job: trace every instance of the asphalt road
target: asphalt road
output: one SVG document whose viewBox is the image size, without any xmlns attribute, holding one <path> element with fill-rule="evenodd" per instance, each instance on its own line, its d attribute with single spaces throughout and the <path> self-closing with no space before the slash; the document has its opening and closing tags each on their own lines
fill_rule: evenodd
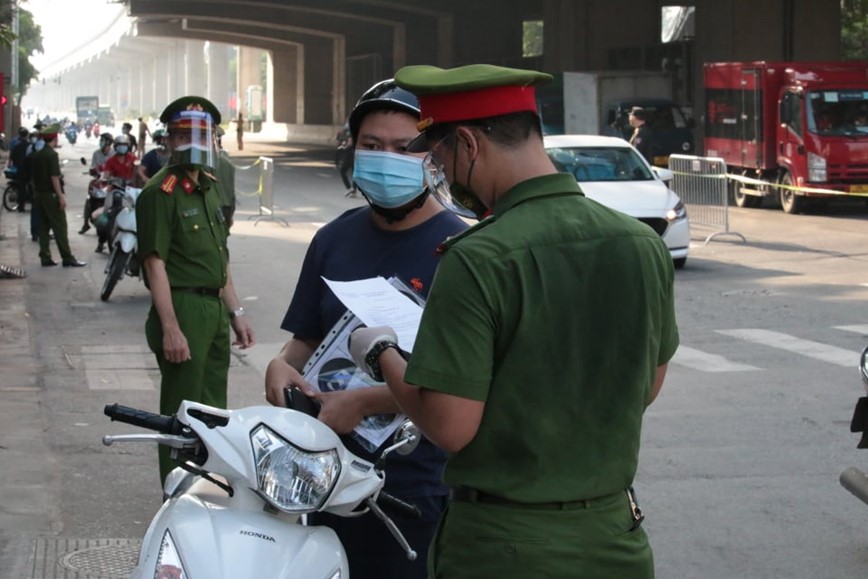
<svg viewBox="0 0 868 579">
<path fill-rule="evenodd" d="M 848 428 L 853 405 L 862 392 L 856 368 L 859 350 L 868 343 L 868 207 L 862 202 L 834 206 L 823 214 L 789 216 L 772 209 L 731 210 L 729 227 L 745 236 L 746 243 L 723 237 L 702 245 L 709 231 L 696 229 L 688 263 L 676 276 L 677 305 L 682 342 L 659 398 L 646 414 L 643 446 L 636 486 L 654 550 L 658 577 L 700 578 L 865 577 L 868 573 L 868 508 L 838 485 L 838 473 L 851 464 L 868 468 L 868 453 L 859 452 Z M 135 549 L 160 501 L 155 449 L 144 445 L 101 446 L 101 435 L 132 431 L 103 417 L 102 405 L 113 402 L 153 409 L 157 405 L 158 372 L 142 333 L 149 297 L 140 280 L 122 279 L 109 303 L 98 300 L 107 255 L 94 254 L 95 234 L 77 235 L 87 178 L 73 161 L 65 168 L 71 205 L 68 211 L 73 249 L 89 266 L 80 269 L 42 268 L 26 227 L 27 215 L 0 214 L 0 262 L 26 269 L 28 278 L 0 280 L 0 466 L 0 579 L 67 577 L 125 577 L 135 556 Z M 241 202 L 230 242 L 235 282 L 257 334 L 259 344 L 247 353 L 236 352 L 230 372 L 230 405 L 235 406 L 263 403 L 262 370 L 289 336 L 279 329 L 308 241 L 320 225 L 364 200 L 347 198 L 331 163 L 332 152 L 248 142 L 243 157 L 232 151 L 236 164 L 247 167 L 260 153 L 276 160 L 274 219 L 261 215 L 256 196 L 258 166 L 237 171 Z M 61 148 L 61 157 L 91 156 L 94 141 Z"/>
</svg>

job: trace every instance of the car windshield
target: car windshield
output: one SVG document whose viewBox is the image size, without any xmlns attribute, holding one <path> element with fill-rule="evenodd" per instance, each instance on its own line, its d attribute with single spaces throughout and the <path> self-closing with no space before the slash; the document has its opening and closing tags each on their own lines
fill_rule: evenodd
<svg viewBox="0 0 868 579">
<path fill-rule="evenodd" d="M 653 180 L 654 176 L 635 150 L 625 147 L 554 147 L 547 149 L 548 154 L 558 171 L 573 174 L 578 182 L 627 181 L 638 181 Z"/>
</svg>

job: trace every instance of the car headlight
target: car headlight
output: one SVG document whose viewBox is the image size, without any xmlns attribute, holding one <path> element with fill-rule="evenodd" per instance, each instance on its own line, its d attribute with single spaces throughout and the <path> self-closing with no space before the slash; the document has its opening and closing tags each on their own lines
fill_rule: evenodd
<svg viewBox="0 0 868 579">
<path fill-rule="evenodd" d="M 815 153 L 808 152 L 808 182 L 823 182 L 827 181 L 827 163 L 825 158 Z"/>
<path fill-rule="evenodd" d="M 672 222 L 682 219 L 686 218 L 687 214 L 686 209 L 682 201 L 678 201 L 677 204 L 666 213 L 666 217 L 667 221 Z"/>
<path fill-rule="evenodd" d="M 189 576 L 184 567 L 170 532 L 166 530 L 163 536 L 156 562 L 155 569 L 155 577 L 171 577 L 174 579 L 188 579 Z"/>
<path fill-rule="evenodd" d="M 260 425 L 250 433 L 257 475 L 259 493 L 278 509 L 292 513 L 304 513 L 317 511 L 330 493 L 340 474 L 340 462 L 337 451 L 333 449 L 321 452 L 309 452 L 295 446 L 264 425 Z"/>
</svg>

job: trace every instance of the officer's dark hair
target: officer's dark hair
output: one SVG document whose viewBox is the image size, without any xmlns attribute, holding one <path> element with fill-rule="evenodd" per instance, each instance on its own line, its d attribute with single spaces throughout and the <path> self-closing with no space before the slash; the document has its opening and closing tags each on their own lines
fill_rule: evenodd
<svg viewBox="0 0 868 579">
<path fill-rule="evenodd" d="M 454 134 L 457 128 L 461 126 L 481 129 L 491 141 L 505 148 L 515 148 L 524 143 L 532 137 L 542 138 L 541 119 L 536 113 L 529 111 L 520 112 L 479 119 L 447 123 L 433 127 L 427 131 L 429 135 L 427 140 L 430 145 L 449 135 Z"/>
</svg>

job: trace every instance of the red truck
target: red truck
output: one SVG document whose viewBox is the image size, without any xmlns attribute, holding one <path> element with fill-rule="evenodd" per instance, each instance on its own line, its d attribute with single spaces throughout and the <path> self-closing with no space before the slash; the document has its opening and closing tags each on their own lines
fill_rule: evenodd
<svg viewBox="0 0 868 579">
<path fill-rule="evenodd" d="M 811 198 L 825 200 L 843 195 L 868 194 L 868 62 L 777 62 L 758 61 L 733 63 L 708 63 L 704 65 L 704 84 L 706 104 L 705 125 L 705 155 L 724 159 L 730 172 L 734 201 L 739 208 L 760 206 L 763 196 L 777 195 L 785 213 L 802 213 Z"/>
</svg>

